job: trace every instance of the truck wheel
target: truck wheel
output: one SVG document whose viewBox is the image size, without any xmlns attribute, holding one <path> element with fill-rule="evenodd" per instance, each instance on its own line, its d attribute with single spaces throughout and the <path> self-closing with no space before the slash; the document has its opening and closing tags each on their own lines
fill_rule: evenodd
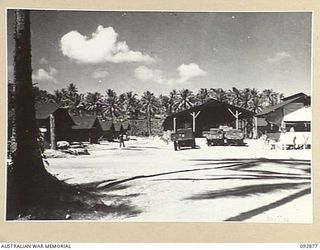
<svg viewBox="0 0 320 250">
<path fill-rule="evenodd" d="M 177 151 L 177 144 L 178 143 L 174 142 L 174 150 Z"/>
</svg>

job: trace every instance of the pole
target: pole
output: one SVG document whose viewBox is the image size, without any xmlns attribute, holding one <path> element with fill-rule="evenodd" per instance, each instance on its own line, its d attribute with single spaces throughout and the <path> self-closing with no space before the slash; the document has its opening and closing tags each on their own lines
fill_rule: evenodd
<svg viewBox="0 0 320 250">
<path fill-rule="evenodd" d="M 55 120 L 53 114 L 50 114 L 49 118 L 50 120 L 50 135 L 51 149 L 56 150 L 56 142 L 55 127 Z"/>
<path fill-rule="evenodd" d="M 254 120 L 255 132 L 254 138 L 257 139 L 258 137 L 258 124 L 257 120 L 258 118 L 254 116 Z"/>
<path fill-rule="evenodd" d="M 238 112 L 238 110 L 236 110 L 236 128 L 238 131 L 239 125 Z"/>
<path fill-rule="evenodd" d="M 193 123 L 193 132 L 195 132 L 195 112 L 192 113 Z"/>
<path fill-rule="evenodd" d="M 176 117 L 173 117 L 173 128 L 175 134 L 176 132 Z"/>
<path fill-rule="evenodd" d="M 236 129 L 240 128 L 239 127 L 239 117 L 242 113 L 243 112 L 238 112 L 238 111 L 237 109 L 235 113 L 234 114 L 230 108 L 228 108 L 229 112 L 236 118 Z"/>
<path fill-rule="evenodd" d="M 195 112 L 190 113 L 190 114 L 193 118 L 193 132 L 197 131 L 195 130 L 196 128 L 195 124 L 196 125 L 195 123 L 196 119 L 199 115 L 201 111 L 198 111 L 196 115 Z"/>
</svg>

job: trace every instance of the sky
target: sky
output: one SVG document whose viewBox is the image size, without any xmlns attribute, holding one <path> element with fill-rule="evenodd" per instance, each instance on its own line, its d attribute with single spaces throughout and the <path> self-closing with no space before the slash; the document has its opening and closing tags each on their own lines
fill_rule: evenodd
<svg viewBox="0 0 320 250">
<path fill-rule="evenodd" d="M 273 13 L 251 12 L 136 12 L 32 10 L 31 15 L 31 32 L 33 81 L 41 88 L 50 92 L 65 87 L 70 83 L 74 83 L 81 93 L 98 91 L 104 94 L 109 87 L 119 93 L 134 91 L 140 95 L 147 90 L 158 94 L 168 94 L 173 89 L 189 88 L 196 93 L 201 88 L 222 88 L 226 90 L 236 87 L 242 89 L 247 87 L 260 89 L 273 89 L 287 96 L 300 92 L 311 94 L 311 58 L 312 16 L 311 12 L 277 12 Z M 14 22 L 13 10 L 8 10 L 7 17 L 8 78 L 11 82 L 13 78 L 13 64 L 14 44 L 13 40 Z"/>
</svg>

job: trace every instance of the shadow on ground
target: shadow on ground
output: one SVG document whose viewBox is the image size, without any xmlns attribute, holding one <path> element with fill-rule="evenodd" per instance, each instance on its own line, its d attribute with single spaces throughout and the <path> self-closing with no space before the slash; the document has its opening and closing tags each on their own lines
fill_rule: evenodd
<svg viewBox="0 0 320 250">
<path fill-rule="evenodd" d="M 267 184 L 249 185 L 228 189 L 223 189 L 214 191 L 210 191 L 194 195 L 188 198 L 185 199 L 190 200 L 196 200 L 213 199 L 233 197 L 245 197 L 254 195 L 258 195 L 268 193 L 272 193 L 277 191 L 294 189 L 301 188 L 301 186 L 310 185 L 310 182 L 303 182 L 299 183 L 287 183 Z"/>
<path fill-rule="evenodd" d="M 253 217 L 260 214 L 272 209 L 276 208 L 294 200 L 303 196 L 307 195 L 311 193 L 311 189 L 309 188 L 303 190 L 288 196 L 284 198 L 271 203 L 267 205 L 256 208 L 243 213 L 241 213 L 238 215 L 227 219 L 224 221 L 244 221 Z"/>
<path fill-rule="evenodd" d="M 142 211 L 132 204 L 131 199 L 140 195 L 139 193 L 132 193 L 121 195 L 112 193 L 115 191 L 124 190 L 130 187 L 130 185 L 119 185 L 111 187 L 107 189 L 102 188 L 100 189 L 96 189 L 96 186 L 103 182 L 93 182 L 91 183 L 81 184 L 76 186 L 81 189 L 85 191 L 93 192 L 96 197 L 100 202 L 90 204 L 86 207 L 78 208 L 68 211 L 70 215 L 73 220 L 95 220 L 113 218 L 111 219 L 134 217 L 140 214 Z M 107 181 L 114 181 L 111 179 Z"/>
</svg>

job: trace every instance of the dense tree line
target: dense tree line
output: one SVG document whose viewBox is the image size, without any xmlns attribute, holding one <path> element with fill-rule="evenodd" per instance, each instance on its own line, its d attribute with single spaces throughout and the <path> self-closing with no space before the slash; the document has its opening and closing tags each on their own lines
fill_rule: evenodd
<svg viewBox="0 0 320 250">
<path fill-rule="evenodd" d="M 71 115 L 95 115 L 104 119 L 116 122 L 131 119 L 145 119 L 147 123 L 147 132 L 151 135 L 151 118 L 163 118 L 176 112 L 182 111 L 197 105 L 203 104 L 212 99 L 231 104 L 257 113 L 261 111 L 266 107 L 275 105 L 280 102 L 283 95 L 271 89 L 267 89 L 260 91 L 254 88 L 250 88 L 238 89 L 234 87 L 228 90 L 220 88 L 202 88 L 196 93 L 188 89 L 173 90 L 167 95 L 161 94 L 157 96 L 153 93 L 146 90 L 140 98 L 137 93 L 130 91 L 118 95 L 114 90 L 108 89 L 102 94 L 98 92 L 79 93 L 77 86 L 71 82 L 66 88 L 55 90 L 53 94 L 41 89 L 34 83 L 33 90 L 36 102 L 41 103 L 60 103 L 68 110 Z M 9 111 L 12 104 L 12 87 L 10 87 L 8 96 L 9 104 Z"/>
<path fill-rule="evenodd" d="M 258 113 L 266 107 L 279 103 L 283 95 L 271 89 L 267 89 L 260 91 L 254 88 L 250 88 L 238 89 L 234 87 L 228 90 L 220 88 L 202 88 L 196 93 L 188 89 L 177 90 L 173 90 L 167 95 L 162 94 L 158 96 L 149 91 L 144 92 L 140 97 L 132 91 L 126 92 L 119 95 L 112 89 L 108 89 L 102 94 L 98 92 L 79 93 L 77 86 L 71 82 L 67 87 L 59 90 L 55 90 L 53 94 L 34 86 L 34 91 L 36 102 L 45 103 L 55 102 L 62 103 L 64 107 L 68 109 L 71 114 L 76 115 L 81 115 L 85 114 L 96 115 L 114 121 L 126 119 L 150 119 L 155 116 L 162 117 L 187 109 L 194 106 L 203 104 L 212 99 L 227 103 Z"/>
</svg>

